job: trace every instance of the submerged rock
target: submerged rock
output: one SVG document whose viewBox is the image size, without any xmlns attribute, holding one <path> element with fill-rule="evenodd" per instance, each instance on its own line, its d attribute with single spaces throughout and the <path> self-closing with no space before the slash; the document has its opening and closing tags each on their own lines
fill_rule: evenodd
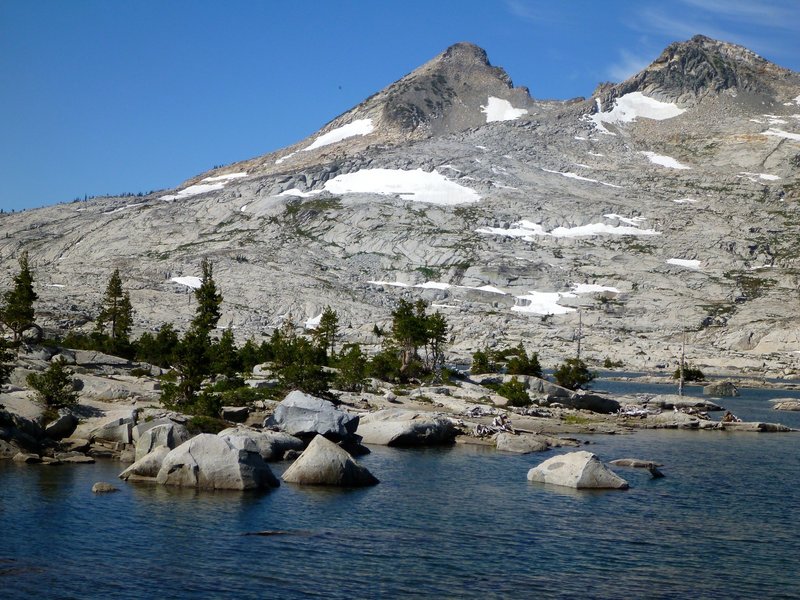
<svg viewBox="0 0 800 600">
<path fill-rule="evenodd" d="M 380 482 L 366 468 L 358 464 L 348 452 L 321 435 L 317 435 L 302 454 L 283 474 L 282 479 L 287 482 L 308 485 L 326 485 L 348 487 L 375 485 Z"/>
<path fill-rule="evenodd" d="M 779 399 L 771 400 L 774 410 L 789 411 L 800 411 L 800 400 L 795 399 L 791 398 L 783 398 Z"/>
<path fill-rule="evenodd" d="M 213 434 L 200 434 L 170 451 L 165 457 L 156 479 L 159 484 L 208 489 L 231 489 L 235 490 L 258 489 L 279 486 L 278 481 L 260 455 L 257 448 L 253 442 L 239 438 L 226 439 Z"/>
<path fill-rule="evenodd" d="M 453 443 L 457 432 L 450 419 L 433 415 L 400 409 L 387 409 L 364 415 L 358 424 L 357 434 L 361 436 L 363 444 L 374 444 L 392 446 L 420 446 L 448 444 Z"/>
<path fill-rule="evenodd" d="M 657 468 L 664 465 L 651 461 L 647 461 L 639 459 L 632 459 L 628 458 L 626 459 L 618 459 L 610 461 L 610 464 L 615 466 L 647 469 L 653 478 L 661 478 L 665 475 Z"/>
<path fill-rule="evenodd" d="M 92 493 L 110 493 L 119 491 L 119 489 L 109 483 L 105 482 L 96 482 L 92 487 Z"/>
<path fill-rule="evenodd" d="M 577 451 L 550 458 L 539 465 L 529 470 L 527 477 L 529 481 L 580 489 L 628 489 L 628 483 L 605 466 L 601 462 L 595 454 L 585 451 Z"/>
</svg>

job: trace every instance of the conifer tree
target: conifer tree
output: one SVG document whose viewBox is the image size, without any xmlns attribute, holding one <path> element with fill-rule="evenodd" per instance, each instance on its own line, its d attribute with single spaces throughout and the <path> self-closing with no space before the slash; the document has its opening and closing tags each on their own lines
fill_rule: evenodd
<svg viewBox="0 0 800 600">
<path fill-rule="evenodd" d="M 23 332 L 34 324 L 34 310 L 33 303 L 38 297 L 33 288 L 33 278 L 29 266 L 27 251 L 23 251 L 19 259 L 20 271 L 13 279 L 13 287 L 4 294 L 4 304 L 0 310 L 0 321 L 12 331 L 14 345 L 18 345 L 21 341 Z"/>
<path fill-rule="evenodd" d="M 333 356 L 335 339 L 338 332 L 338 314 L 330 306 L 326 306 L 323 312 L 318 327 L 312 331 L 312 335 L 318 347 L 329 357 Z"/>
<path fill-rule="evenodd" d="M 241 362 L 235 345 L 235 341 L 232 330 L 229 328 L 223 332 L 221 337 L 212 347 L 212 370 L 214 373 L 224 375 L 228 377 L 235 377 L 241 370 Z"/>
<path fill-rule="evenodd" d="M 103 300 L 103 305 L 96 322 L 96 330 L 103 334 L 108 324 L 109 334 L 113 346 L 128 342 L 130 330 L 132 325 L 132 308 L 129 293 L 123 291 L 121 278 L 118 269 L 115 269 L 109 280 Z"/>
<path fill-rule="evenodd" d="M 213 265 L 208 259 L 204 258 L 201 264 L 202 271 L 201 286 L 195 290 L 195 294 L 198 304 L 196 311 L 196 315 L 192 322 L 192 327 L 196 329 L 208 332 L 215 328 L 221 315 L 220 311 L 220 307 L 222 300 L 222 296 L 217 290 L 213 277 Z"/>
<path fill-rule="evenodd" d="M 191 410 L 201 389 L 203 380 L 213 373 L 213 357 L 210 331 L 215 328 L 219 320 L 222 296 L 217 290 L 213 277 L 213 267 L 210 261 L 203 258 L 201 286 L 194 292 L 198 303 L 195 316 L 189 328 L 175 350 L 174 366 L 180 377 L 180 382 L 174 391 L 170 389 L 167 395 L 169 401 L 173 401 L 178 405 Z"/>
</svg>

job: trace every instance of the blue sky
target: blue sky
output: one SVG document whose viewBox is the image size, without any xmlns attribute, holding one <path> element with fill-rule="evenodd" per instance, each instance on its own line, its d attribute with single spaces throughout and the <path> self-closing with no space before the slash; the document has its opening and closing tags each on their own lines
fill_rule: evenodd
<svg viewBox="0 0 800 600">
<path fill-rule="evenodd" d="M 313 133 L 327 122 L 459 41 L 471 41 L 486 49 L 493 64 L 504 67 L 517 85 L 529 86 L 533 97 L 562 99 L 590 95 L 599 81 L 620 81 L 650 63 L 668 44 L 700 33 L 746 46 L 772 61 L 800 72 L 800 0 L 705 0 L 617 1 L 493 0 L 311 1 L 203 0 L 0 0 L 0 208 L 7 210 L 46 205 L 78 197 L 169 188 L 213 166 L 253 157 L 286 146 Z"/>
</svg>

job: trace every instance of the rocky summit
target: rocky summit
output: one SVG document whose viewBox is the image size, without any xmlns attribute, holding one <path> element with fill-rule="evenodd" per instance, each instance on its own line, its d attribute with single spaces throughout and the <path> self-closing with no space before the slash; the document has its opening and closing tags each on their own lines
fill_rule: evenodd
<svg viewBox="0 0 800 600">
<path fill-rule="evenodd" d="M 560 101 L 534 99 L 473 44 L 459 43 L 289 148 L 200 174 L 177 188 L 140 197 L 106 197 L 0 216 L 0 288 L 7 288 L 20 252 L 28 249 L 39 295 L 37 320 L 49 329 L 91 328 L 109 275 L 118 267 L 130 292 L 139 330 L 149 330 L 168 320 L 183 329 L 194 311 L 191 289 L 207 257 L 225 299 L 220 327 L 233 327 L 240 338 L 267 333 L 290 317 L 296 324 L 312 323 L 327 304 L 337 311 L 347 340 L 378 344 L 372 325 L 385 324 L 398 297 L 422 298 L 445 315 L 453 330 L 452 353 L 461 357 L 487 344 L 520 340 L 538 350 L 545 366 L 571 354 L 579 319 L 582 323 L 584 357 L 620 359 L 629 368 L 675 367 L 684 333 L 689 361 L 719 370 L 746 369 L 764 376 L 794 374 L 800 345 L 797 290 L 800 273 L 800 74 L 779 67 L 741 47 L 700 36 L 670 45 L 650 66 L 621 84 L 600 84 L 591 97 Z"/>
</svg>

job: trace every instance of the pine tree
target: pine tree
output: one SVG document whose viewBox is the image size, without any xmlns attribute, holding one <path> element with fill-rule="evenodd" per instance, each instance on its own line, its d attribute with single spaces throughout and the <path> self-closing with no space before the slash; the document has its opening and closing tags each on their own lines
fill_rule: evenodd
<svg viewBox="0 0 800 600">
<path fill-rule="evenodd" d="M 198 304 L 196 311 L 196 315 L 192 322 L 192 327 L 202 331 L 209 332 L 216 327 L 221 315 L 220 310 L 220 306 L 222 302 L 222 296 L 217 290 L 213 277 L 213 266 L 211 262 L 204 258 L 201 264 L 202 272 L 201 286 L 195 290 L 195 294 Z"/>
<path fill-rule="evenodd" d="M 129 293 L 123 291 L 119 270 L 115 269 L 109 280 L 104 297 L 101 311 L 96 322 L 96 330 L 100 333 L 104 333 L 107 325 L 112 343 L 112 347 L 127 344 L 132 323 L 132 308 Z"/>
<path fill-rule="evenodd" d="M 213 268 L 210 261 L 203 258 L 201 286 L 194 291 L 198 303 L 195 316 L 188 330 L 175 349 L 174 366 L 180 377 L 180 382 L 174 390 L 170 388 L 168 392 L 162 394 L 162 398 L 180 408 L 193 411 L 204 379 L 212 374 L 213 349 L 209 333 L 216 327 L 219 320 L 222 297 L 218 292 L 213 277 Z"/>
<path fill-rule="evenodd" d="M 338 314 L 330 306 L 326 306 L 321 316 L 319 325 L 313 330 L 312 335 L 318 347 L 325 352 L 328 357 L 332 356 L 334 352 L 334 345 L 338 330 Z"/>
<path fill-rule="evenodd" d="M 241 362 L 235 344 L 233 333 L 231 329 L 226 329 L 218 341 L 213 345 L 211 350 L 212 358 L 212 363 L 211 367 L 214 374 L 220 374 L 230 378 L 236 376 L 241 370 Z"/>
<path fill-rule="evenodd" d="M 20 271 L 13 279 L 13 287 L 4 294 L 4 305 L 0 310 L 0 321 L 12 331 L 14 345 L 18 345 L 21 341 L 23 332 L 34 325 L 34 310 L 33 303 L 38 297 L 33 288 L 33 278 L 29 266 L 27 251 L 23 251 L 19 259 Z"/>
<path fill-rule="evenodd" d="M 426 317 L 426 346 L 427 368 L 435 372 L 438 378 L 441 369 L 444 365 L 444 347 L 447 340 L 447 336 L 449 327 L 445 318 L 441 313 L 436 312 Z"/>
</svg>

